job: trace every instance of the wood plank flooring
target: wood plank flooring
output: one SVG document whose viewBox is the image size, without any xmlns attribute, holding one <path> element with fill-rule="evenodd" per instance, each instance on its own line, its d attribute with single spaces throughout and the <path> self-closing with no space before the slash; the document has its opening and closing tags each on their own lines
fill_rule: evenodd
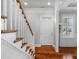
<svg viewBox="0 0 79 59">
<path fill-rule="evenodd" d="M 77 59 L 77 57 L 76 50 L 77 52 L 76 48 L 69 48 L 65 47 L 67 48 L 63 47 L 65 48 L 60 48 L 60 52 L 59 53 L 55 52 L 54 48 L 52 47 L 36 47 L 35 50 L 36 51 L 35 55 L 35 59 Z"/>
</svg>

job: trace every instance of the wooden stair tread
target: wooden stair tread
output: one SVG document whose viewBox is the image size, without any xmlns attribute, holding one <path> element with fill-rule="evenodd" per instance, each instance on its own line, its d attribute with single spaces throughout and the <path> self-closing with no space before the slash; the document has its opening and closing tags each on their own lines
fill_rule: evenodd
<svg viewBox="0 0 79 59">
<path fill-rule="evenodd" d="M 22 48 L 28 43 L 22 43 L 21 49 Z"/>
<path fill-rule="evenodd" d="M 1 30 L 1 33 L 9 33 L 16 32 L 18 30 Z"/>
<path fill-rule="evenodd" d="M 17 37 L 16 40 L 23 39 L 23 37 Z"/>
<path fill-rule="evenodd" d="M 1 19 L 7 19 L 7 16 L 1 16 Z"/>
<path fill-rule="evenodd" d="M 32 51 L 32 49 L 29 49 L 29 55 Z"/>
<path fill-rule="evenodd" d="M 24 39 L 21 37 L 17 37 L 15 41 L 14 39 L 14 43 L 18 42 Z"/>
<path fill-rule="evenodd" d="M 26 53 L 27 51 L 30 47 L 31 46 L 29 46 L 26 47 Z"/>
</svg>

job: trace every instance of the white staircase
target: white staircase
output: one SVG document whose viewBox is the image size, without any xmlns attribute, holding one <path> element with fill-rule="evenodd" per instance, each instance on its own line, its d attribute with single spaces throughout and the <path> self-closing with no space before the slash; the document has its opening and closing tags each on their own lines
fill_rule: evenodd
<svg viewBox="0 0 79 59">
<path fill-rule="evenodd" d="M 4 39 L 1 39 L 1 59 L 33 59 L 33 56 L 32 56 L 26 52 L 24 51 L 26 50 L 21 49 L 19 45 L 18 47 L 18 45 L 8 41 Z"/>
<path fill-rule="evenodd" d="M 21 59 L 34 59 L 35 53 L 34 40 L 34 36 L 36 35 L 34 35 L 29 23 L 27 20 L 26 16 L 24 12 L 23 6 L 22 5 L 22 1 L 20 0 L 5 0 L 7 1 L 4 0 L 0 2 L 2 2 L 2 6 L 4 6 L 0 8 L 3 9 L 4 9 L 1 14 L 1 39 L 2 53 L 1 51 L 2 55 L 2 59 L 11 59 L 10 55 L 11 56 L 12 56 L 13 59 L 18 59 L 16 58 Z M 10 54 L 9 50 L 14 53 L 14 54 L 11 54 Z M 19 57 L 21 56 L 17 56 L 20 54 L 23 56 L 20 58 Z M 16 54 L 16 56 L 14 55 L 15 54 Z M 7 55 L 6 53 L 7 51 Z M 5 4 L 4 3 L 5 1 Z M 5 6 L 5 9 L 4 7 Z M 4 47 L 5 46 L 7 47 Z"/>
<path fill-rule="evenodd" d="M 1 42 L 5 42 L 13 47 L 16 48 L 25 54 L 30 56 L 30 57 L 35 57 L 33 56 L 34 54 L 32 53 L 32 51 L 35 52 L 32 50 L 32 51 L 29 50 L 33 48 L 28 43 L 25 46 L 21 48 L 23 42 L 23 39 L 14 43 L 14 41 L 16 40 L 16 32 L 11 32 L 11 33 L 3 33 L 1 34 Z M 26 51 L 26 48 L 29 46 L 28 50 Z M 1 44 L 4 45 L 3 43 Z M 29 53 L 29 52 L 31 52 Z M 5 49 L 6 50 L 6 49 Z M 8 50 L 9 51 L 9 50 Z M 6 53 L 6 52 L 5 53 Z M 31 54 L 30 53 L 31 53 Z"/>
</svg>

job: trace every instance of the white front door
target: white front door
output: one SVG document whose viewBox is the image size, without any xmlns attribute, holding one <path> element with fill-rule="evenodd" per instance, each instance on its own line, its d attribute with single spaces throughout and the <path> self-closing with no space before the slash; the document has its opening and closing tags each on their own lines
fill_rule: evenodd
<svg viewBox="0 0 79 59">
<path fill-rule="evenodd" d="M 53 34 L 53 23 L 52 19 L 53 21 L 52 17 L 46 16 L 42 17 L 40 19 L 40 44 L 43 45 L 53 45 L 53 37 L 54 39 Z"/>
</svg>

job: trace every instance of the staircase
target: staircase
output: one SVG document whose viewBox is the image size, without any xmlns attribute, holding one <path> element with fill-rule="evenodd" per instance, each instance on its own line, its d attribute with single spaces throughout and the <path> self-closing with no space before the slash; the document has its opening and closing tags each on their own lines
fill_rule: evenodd
<svg viewBox="0 0 79 59">
<path fill-rule="evenodd" d="M 33 59 L 35 55 L 34 39 L 34 37 L 36 35 L 34 35 L 29 23 L 26 17 L 23 6 L 22 3 L 23 5 L 22 0 L 2 0 L 2 6 L 4 6 L 0 8 L 4 10 L 3 11 L 1 14 L 1 43 L 2 41 L 7 43 L 8 43 L 8 44 L 13 46 L 13 49 L 16 48 L 22 52 L 28 57 L 25 58 L 32 59 Z M 28 58 L 29 56 L 33 58 Z M 3 57 L 6 56 L 5 54 Z M 2 45 L 4 45 L 3 42 Z M 16 59 L 18 57 L 14 58 Z M 7 58 L 9 59 L 9 57 Z M 5 50 L 5 47 L 4 48 Z M 10 57 L 10 54 L 9 55 Z"/>
<path fill-rule="evenodd" d="M 13 59 L 11 58 L 16 59 L 69 59 L 62 56 L 66 55 L 65 54 L 65 53 L 60 52 L 62 53 L 55 52 L 55 49 L 52 47 L 44 46 L 40 47 L 36 47 L 35 49 L 34 40 L 35 34 L 34 34 L 28 21 L 24 11 L 22 0 L 2 0 L 2 6 L 4 6 L 0 8 L 3 10 L 1 14 L 1 38 L 2 54 L 2 59 Z M 74 57 L 77 56 L 73 54 L 72 56 Z M 8 50 L 9 48 L 10 50 L 10 51 Z M 13 50 L 14 49 L 16 50 Z M 7 57 L 4 57 L 5 56 Z"/>
<path fill-rule="evenodd" d="M 2 33 L 1 36 L 1 41 L 5 41 L 9 43 L 11 45 L 15 47 L 21 51 L 25 54 L 29 55 L 33 57 L 34 57 L 34 55 L 33 46 L 29 45 L 29 43 L 25 43 L 23 40 L 25 39 L 21 38 L 16 38 L 16 32 L 10 32 L 8 33 Z M 2 43 L 2 45 L 3 45 L 3 44 Z M 6 52 L 5 51 L 5 53 L 6 53 Z"/>
</svg>

